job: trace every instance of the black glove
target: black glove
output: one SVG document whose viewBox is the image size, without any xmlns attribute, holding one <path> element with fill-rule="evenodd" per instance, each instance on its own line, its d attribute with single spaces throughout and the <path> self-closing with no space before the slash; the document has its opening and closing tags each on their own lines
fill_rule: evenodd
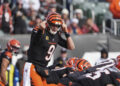
<svg viewBox="0 0 120 86">
<path fill-rule="evenodd" d="M 59 82 L 59 77 L 56 72 L 57 71 L 51 71 L 49 76 L 45 78 L 47 79 L 46 80 L 48 84 L 53 84 L 51 83 L 55 84 L 58 84 Z"/>
<path fill-rule="evenodd" d="M 73 71 L 72 68 L 68 67 L 62 67 L 64 68 L 55 69 L 52 71 L 56 71 L 57 75 L 61 78 L 62 78 L 64 74 L 68 74 Z"/>
<path fill-rule="evenodd" d="M 79 82 L 78 76 L 79 77 L 85 74 L 85 72 L 84 71 L 78 72 L 80 71 L 76 71 L 73 73 L 68 75 L 68 78 L 73 82 Z"/>
<path fill-rule="evenodd" d="M 41 76 L 44 77 L 48 77 L 50 74 L 50 70 L 47 68 L 40 67 L 39 65 L 35 65 L 36 72 Z"/>
</svg>

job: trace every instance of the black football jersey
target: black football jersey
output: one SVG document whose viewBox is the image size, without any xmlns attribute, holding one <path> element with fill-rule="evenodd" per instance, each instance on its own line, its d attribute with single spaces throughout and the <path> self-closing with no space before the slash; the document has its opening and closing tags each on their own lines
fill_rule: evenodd
<svg viewBox="0 0 120 86">
<path fill-rule="evenodd" d="M 28 52 L 28 62 L 32 62 L 33 64 L 42 66 L 43 67 L 47 66 L 47 65 L 51 58 L 56 48 L 57 44 L 58 44 L 63 47 L 67 48 L 67 41 L 62 38 L 59 32 L 58 33 L 54 35 L 50 34 L 50 33 L 46 28 L 45 31 L 43 31 L 39 29 L 38 31 L 34 29 L 33 30 L 32 32 L 30 46 Z"/>
<path fill-rule="evenodd" d="M 9 62 L 11 62 L 12 56 L 13 55 L 12 52 L 11 52 L 6 49 L 5 50 L 4 49 L 0 55 L 0 67 L 1 67 L 2 59 L 5 58 L 9 60 Z M 1 69 L 2 68 L 0 68 L 0 69 Z"/>
<path fill-rule="evenodd" d="M 120 73 L 110 71 L 106 69 L 102 71 L 91 72 L 93 73 L 88 73 L 77 78 L 77 83 L 78 83 L 82 86 L 106 86 L 108 84 L 114 84 L 116 86 L 120 86 Z"/>
<path fill-rule="evenodd" d="M 70 80 L 74 82 L 75 83 L 80 84 L 80 86 L 106 86 L 108 84 L 114 84 L 116 86 L 120 86 L 120 74 L 119 70 L 118 72 L 116 72 L 110 69 L 111 67 L 115 65 L 114 60 L 109 60 L 109 61 L 96 66 L 92 67 L 85 71 L 79 72 L 75 72 L 72 74 L 71 74 L 68 76 Z M 74 86 L 73 84 L 72 86 Z"/>
</svg>

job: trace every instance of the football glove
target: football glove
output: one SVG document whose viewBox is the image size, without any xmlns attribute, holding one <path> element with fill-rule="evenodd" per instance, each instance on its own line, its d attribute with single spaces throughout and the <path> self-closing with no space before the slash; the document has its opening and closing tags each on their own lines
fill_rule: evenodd
<svg viewBox="0 0 120 86">
<path fill-rule="evenodd" d="M 73 68 L 67 67 L 61 67 L 63 68 L 55 69 L 50 70 L 52 71 L 56 71 L 57 75 L 61 78 L 62 78 L 64 74 L 68 74 L 67 75 L 74 70 L 71 69 Z"/>
</svg>

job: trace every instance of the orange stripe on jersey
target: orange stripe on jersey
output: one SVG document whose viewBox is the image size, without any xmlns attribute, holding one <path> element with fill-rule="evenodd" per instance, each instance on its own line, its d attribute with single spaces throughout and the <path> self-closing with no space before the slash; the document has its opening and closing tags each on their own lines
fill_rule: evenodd
<svg viewBox="0 0 120 86">
<path fill-rule="evenodd" d="M 37 26 L 32 30 L 38 31 L 40 27 L 38 26 Z M 42 30 L 42 34 L 44 34 L 45 30 Z"/>
<path fill-rule="evenodd" d="M 6 50 L 5 55 L 8 56 L 10 58 L 12 58 L 12 53 L 7 51 Z"/>
<path fill-rule="evenodd" d="M 48 44 L 55 44 L 57 43 L 48 42 Z"/>
<path fill-rule="evenodd" d="M 37 31 L 38 31 L 39 27 L 37 26 L 33 29 Z"/>
</svg>

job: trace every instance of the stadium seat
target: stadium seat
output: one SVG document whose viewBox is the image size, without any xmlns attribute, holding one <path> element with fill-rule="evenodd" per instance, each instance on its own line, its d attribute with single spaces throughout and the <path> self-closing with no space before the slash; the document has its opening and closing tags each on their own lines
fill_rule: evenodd
<svg viewBox="0 0 120 86">
<path fill-rule="evenodd" d="M 101 2 L 96 4 L 98 5 L 96 6 L 103 8 L 107 8 L 105 9 L 109 8 L 109 3 Z"/>
</svg>

